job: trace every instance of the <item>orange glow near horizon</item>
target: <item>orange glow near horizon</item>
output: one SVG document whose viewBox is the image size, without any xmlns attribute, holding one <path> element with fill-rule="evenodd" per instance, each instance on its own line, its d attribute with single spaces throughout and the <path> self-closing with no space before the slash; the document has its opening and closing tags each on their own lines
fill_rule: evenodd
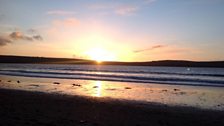
<svg viewBox="0 0 224 126">
<path fill-rule="evenodd" d="M 94 48 L 93 48 L 87 51 L 86 54 L 91 58 L 89 59 L 97 61 L 97 63 L 101 63 L 103 61 L 112 61 L 116 60 L 116 58 L 115 54 L 112 53 L 114 52 L 111 52 L 101 47 L 96 47 Z"/>
</svg>

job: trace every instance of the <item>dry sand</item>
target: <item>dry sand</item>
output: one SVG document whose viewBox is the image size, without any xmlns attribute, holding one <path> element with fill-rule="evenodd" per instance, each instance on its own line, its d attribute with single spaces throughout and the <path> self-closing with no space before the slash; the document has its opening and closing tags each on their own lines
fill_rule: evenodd
<svg viewBox="0 0 224 126">
<path fill-rule="evenodd" d="M 82 126 L 151 126 L 200 126 L 224 126 L 224 111 L 210 110 L 200 109 L 188 107 L 169 106 L 161 104 L 145 104 L 141 102 L 136 102 L 124 100 L 118 100 L 107 98 L 88 97 L 76 96 L 63 95 L 57 94 L 52 94 L 40 92 L 22 91 L 7 89 L 0 89 L 0 126 L 22 126 L 26 125 L 39 126 L 75 126 L 73 125 Z"/>
</svg>

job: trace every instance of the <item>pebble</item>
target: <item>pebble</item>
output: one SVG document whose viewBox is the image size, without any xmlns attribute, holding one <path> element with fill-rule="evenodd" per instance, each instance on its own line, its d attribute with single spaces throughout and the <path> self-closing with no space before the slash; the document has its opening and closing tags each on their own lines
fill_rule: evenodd
<svg viewBox="0 0 224 126">
<path fill-rule="evenodd" d="M 78 84 L 73 84 L 71 85 L 80 87 L 82 85 Z"/>
<path fill-rule="evenodd" d="M 55 82 L 52 84 L 61 84 L 59 82 Z"/>
<path fill-rule="evenodd" d="M 180 91 L 180 89 L 174 89 L 174 91 Z"/>
<path fill-rule="evenodd" d="M 131 89 L 131 87 L 125 87 L 125 89 Z"/>
<path fill-rule="evenodd" d="M 98 88 L 98 86 L 93 86 L 93 88 Z"/>
</svg>

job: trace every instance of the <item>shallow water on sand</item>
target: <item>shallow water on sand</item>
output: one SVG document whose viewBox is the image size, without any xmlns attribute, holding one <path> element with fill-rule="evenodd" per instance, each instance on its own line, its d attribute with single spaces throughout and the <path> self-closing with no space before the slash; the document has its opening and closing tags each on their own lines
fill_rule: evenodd
<svg viewBox="0 0 224 126">
<path fill-rule="evenodd" d="M 197 107 L 202 108 L 209 109 L 224 110 L 224 87 L 215 87 L 197 86 L 175 85 L 170 85 L 147 83 L 119 82 L 103 81 L 95 80 L 97 81 L 91 80 L 69 79 L 40 78 L 30 77 L 26 77 L 10 76 L 0 75 L 0 81 L 1 79 L 0 86 L 1 88 L 14 89 L 33 91 L 38 91 L 50 93 L 56 93 L 72 95 L 77 95 L 94 97 L 105 98 L 109 97 L 110 98 L 130 100 L 137 101 L 141 101 L 147 103 L 160 103 L 170 105 L 176 105 Z"/>
</svg>

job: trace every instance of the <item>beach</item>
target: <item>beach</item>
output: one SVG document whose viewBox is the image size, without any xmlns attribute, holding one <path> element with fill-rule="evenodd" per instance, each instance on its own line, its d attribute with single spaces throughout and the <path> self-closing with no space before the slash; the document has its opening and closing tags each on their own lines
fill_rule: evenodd
<svg viewBox="0 0 224 126">
<path fill-rule="evenodd" d="M 100 98 L 73 96 L 54 94 L 50 94 L 38 92 L 23 91 L 4 89 L 0 89 L 0 110 L 0 114 L 1 118 L 0 125 L 5 126 L 5 125 L 12 126 L 16 124 L 17 126 L 28 125 L 38 126 L 41 125 L 45 126 L 49 125 L 54 126 L 74 125 L 83 126 L 146 126 L 150 125 L 157 126 L 177 126 L 181 125 L 184 126 L 199 126 L 197 125 L 210 126 L 214 125 L 219 126 L 224 126 L 224 115 L 223 111 L 207 110 L 199 109 L 188 107 L 180 107 L 176 106 L 171 107 L 166 105 L 160 104 L 156 104 L 146 105 L 139 102 L 134 102 L 121 100 L 117 100 L 106 98 L 100 99 Z"/>
<path fill-rule="evenodd" d="M 70 79 L 46 78 L 27 77 L 15 76 L 11 76 L 1 75 L 0 78 L 1 81 L 0 86 L 1 88 L 6 89 L 21 90 L 35 92 L 42 92 L 52 94 L 56 94 L 76 96 L 90 97 L 105 98 L 110 98 L 114 99 L 127 100 L 147 103 L 157 103 L 172 106 L 180 106 L 193 107 L 202 109 L 206 109 L 219 110 L 224 111 L 224 96 L 223 87 L 199 86 L 177 85 L 172 85 L 152 83 L 142 83 L 120 82 L 106 81 L 92 80 Z"/>
<path fill-rule="evenodd" d="M 196 126 L 200 125 L 207 126 L 224 126 L 224 100 L 223 69 L 213 68 L 189 68 L 183 67 L 179 68 L 171 67 L 116 66 L 80 65 L 59 65 L 37 64 L 2 64 L 0 67 L 0 126 L 29 125 L 35 125 L 68 126 L 72 125 L 83 126 L 147 126 L 151 125 L 156 126 Z"/>
<path fill-rule="evenodd" d="M 222 89 L 216 88 L 208 90 L 206 87 L 201 87 L 193 89 L 193 87 L 175 86 L 171 86 L 155 84 L 149 85 L 150 84 L 137 86 L 133 83 L 119 83 L 119 84 L 108 82 L 102 82 L 101 85 L 97 85 L 100 81 L 78 81 L 72 80 L 36 78 L 9 76 L 1 76 L 0 103 L 0 114 L 1 118 L 0 125 L 22 125 L 43 125 L 62 126 L 66 125 L 91 126 L 146 126 L 150 125 L 157 126 L 199 126 L 197 125 L 210 126 L 214 125 L 219 126 L 224 126 L 223 98 Z M 147 93 L 147 91 L 151 92 L 151 101 L 144 100 L 143 94 Z M 211 99 L 216 99 L 217 99 L 217 103 L 211 103 Z M 198 105 L 190 104 L 195 101 Z M 189 98 L 195 99 L 197 100 L 186 100 Z M 169 101 L 170 97 L 174 99 Z M 205 95 L 202 98 L 201 94 Z M 194 94 L 192 97 L 192 90 Z"/>
</svg>

